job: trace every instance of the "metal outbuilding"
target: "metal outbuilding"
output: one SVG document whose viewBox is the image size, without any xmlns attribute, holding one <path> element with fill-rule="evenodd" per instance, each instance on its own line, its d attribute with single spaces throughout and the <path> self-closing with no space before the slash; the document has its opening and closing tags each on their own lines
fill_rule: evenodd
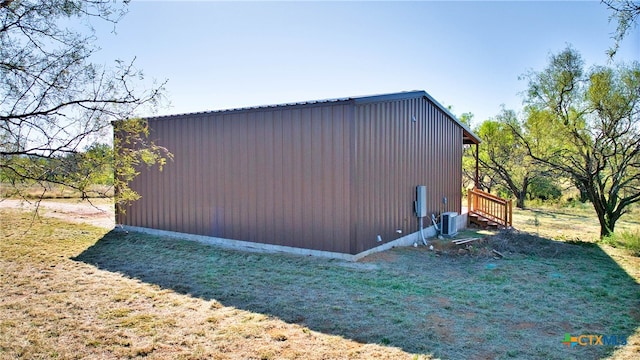
<svg viewBox="0 0 640 360">
<path fill-rule="evenodd" d="M 246 246 L 355 259 L 373 250 L 417 241 L 419 223 L 415 210 L 416 186 L 426 185 L 426 224 L 431 225 L 431 215 L 446 212 L 461 212 L 462 153 L 464 144 L 479 144 L 478 136 L 423 90 L 381 95 L 354 97 L 148 118 L 152 139 L 173 153 L 175 158 L 161 172 L 141 169 L 141 173 L 129 186 L 143 196 L 122 214 L 117 214 L 117 222 L 133 230 L 180 236 L 231 246 Z"/>
</svg>

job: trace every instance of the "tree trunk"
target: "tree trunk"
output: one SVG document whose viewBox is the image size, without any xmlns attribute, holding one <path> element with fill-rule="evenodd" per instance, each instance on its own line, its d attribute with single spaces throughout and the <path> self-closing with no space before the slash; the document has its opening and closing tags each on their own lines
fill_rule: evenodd
<svg viewBox="0 0 640 360">
<path fill-rule="evenodd" d="M 602 239 L 609 236 L 613 234 L 613 229 L 609 229 L 607 226 L 603 226 L 601 223 L 600 239 Z"/>
<path fill-rule="evenodd" d="M 580 196 L 579 201 L 583 204 L 587 202 L 588 200 L 588 196 L 586 192 L 587 191 L 580 190 Z"/>
<path fill-rule="evenodd" d="M 517 195 L 516 198 L 517 199 L 516 204 L 517 208 L 521 209 L 525 209 L 525 204 L 526 192 L 520 192 L 515 195 Z"/>
<path fill-rule="evenodd" d="M 607 214 L 602 214 L 605 215 L 601 217 L 599 213 L 598 216 L 601 228 L 600 231 L 600 239 L 612 235 L 614 231 L 615 224 L 615 220 L 611 219 L 609 215 Z"/>
<path fill-rule="evenodd" d="M 579 201 L 582 203 L 586 203 L 589 199 L 589 195 L 584 185 L 578 181 L 574 181 L 574 183 L 579 192 Z"/>
<path fill-rule="evenodd" d="M 620 216 L 615 212 L 613 208 L 609 208 L 608 204 L 602 203 L 599 198 L 592 199 L 591 200 L 597 214 L 600 225 L 600 239 L 611 235 L 614 233 L 615 225 Z"/>
<path fill-rule="evenodd" d="M 514 191 L 515 194 L 517 199 L 516 206 L 517 208 L 521 209 L 525 209 L 525 201 L 526 199 L 529 182 L 529 177 L 525 176 L 523 180 L 522 187 L 519 191 Z"/>
</svg>

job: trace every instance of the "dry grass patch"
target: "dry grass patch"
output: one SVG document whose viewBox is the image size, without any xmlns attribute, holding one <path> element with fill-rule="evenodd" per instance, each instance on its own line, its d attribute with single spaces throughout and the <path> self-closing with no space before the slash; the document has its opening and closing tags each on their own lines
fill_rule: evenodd
<svg viewBox="0 0 640 360">
<path fill-rule="evenodd" d="M 47 182 L 34 184 L 12 184 L 0 182 L 0 198 L 10 198 L 43 199 L 81 199 L 82 193 L 67 186 Z M 90 196 L 99 194 L 103 194 L 112 198 L 114 191 L 113 185 L 101 185 L 95 184 L 89 186 L 86 193 Z"/>
<path fill-rule="evenodd" d="M 10 199 L 0 199 L 0 209 L 12 209 L 30 211 L 34 219 L 42 217 L 51 217 L 76 223 L 89 224 L 100 227 L 111 229 L 115 226 L 114 207 L 113 200 L 100 198 L 96 199 L 87 199 L 83 200 L 79 199 L 58 199 L 52 200 L 48 199 L 38 200 Z"/>
<path fill-rule="evenodd" d="M 2 212 L 0 251 L 0 290 L 5 296 L 0 299 L 0 358 L 74 358 L 91 357 L 96 358 L 269 359 L 292 358 L 342 359 L 347 358 L 441 358 L 595 359 L 607 356 L 623 359 L 638 358 L 640 339 L 640 265 L 638 258 L 618 249 L 592 244 L 553 241 L 525 233 L 501 233 L 483 240 L 482 245 L 502 250 L 508 256 L 500 261 L 479 251 L 439 256 L 423 248 L 400 248 L 368 257 L 357 263 L 297 256 L 230 251 L 187 241 L 111 231 L 46 219 L 35 224 L 26 235 L 23 229 L 31 218 L 16 212 Z M 624 347 L 582 347 L 568 350 L 561 342 L 565 332 L 628 335 L 630 344 Z"/>
<path fill-rule="evenodd" d="M 576 203 L 571 206 L 560 207 L 556 206 L 534 207 L 523 210 L 519 209 L 514 209 L 513 226 L 517 229 L 551 239 L 562 240 L 596 241 L 599 237 L 600 230 L 600 226 L 593 207 L 590 203 Z M 623 216 L 616 224 L 616 232 L 627 231 L 633 232 L 640 229 L 640 207 L 637 206 L 630 209 L 631 212 Z"/>
<path fill-rule="evenodd" d="M 296 256 L 228 251 L 191 242 L 144 235 L 112 232 L 76 259 L 116 272 L 120 272 L 139 280 L 205 300 L 213 300 L 227 307 L 249 311 L 251 315 L 228 321 L 228 317 L 208 317 L 206 321 L 222 328 L 218 336 L 241 343 L 261 344 L 260 357 L 270 358 L 274 347 L 291 343 L 296 337 L 268 324 L 274 317 L 300 326 L 304 331 L 292 334 L 298 336 L 316 332 L 333 335 L 334 342 L 346 338 L 372 346 L 383 345 L 402 349 L 410 353 L 424 353 L 446 358 L 510 357 L 515 358 L 598 358 L 612 354 L 617 349 L 610 347 L 567 349 L 561 344 L 565 332 L 634 335 L 639 323 L 629 311 L 639 308 L 640 290 L 636 281 L 597 245 L 559 242 L 521 233 L 502 233 L 484 240 L 483 245 L 501 248 L 508 256 L 501 261 L 488 256 L 437 255 L 422 248 L 400 248 L 370 256 L 357 263 Z M 360 350 L 344 352 L 357 357 L 363 356 Z M 230 345 L 228 351 L 238 351 Z"/>
<path fill-rule="evenodd" d="M 74 260 L 92 246 L 109 239 L 127 242 L 128 238 L 105 236 L 106 230 L 89 226 L 68 223 L 43 217 L 31 225 L 32 218 L 28 213 L 0 210 L 0 291 L 3 295 L 0 299 L 0 358 L 51 358 L 70 359 L 81 358 L 222 359 L 299 358 L 334 359 L 367 357 L 376 358 L 414 358 L 414 356 L 395 348 L 360 343 L 338 336 L 322 334 L 299 325 L 286 323 L 276 317 L 221 304 L 215 299 L 183 294 L 171 288 L 138 279 L 131 271 L 144 271 L 144 263 L 134 262 L 120 271 L 107 271 L 86 262 Z M 181 261 L 158 258 L 158 265 L 151 268 L 155 276 L 165 278 L 182 291 L 192 287 L 177 267 Z M 123 254 L 124 258 L 141 250 L 153 252 L 153 244 L 137 242 L 131 237 L 133 248 Z M 166 260 L 168 266 L 163 270 L 161 264 Z M 198 260 L 200 255 L 194 255 L 190 260 Z M 172 244 L 180 249 L 183 244 Z"/>
</svg>

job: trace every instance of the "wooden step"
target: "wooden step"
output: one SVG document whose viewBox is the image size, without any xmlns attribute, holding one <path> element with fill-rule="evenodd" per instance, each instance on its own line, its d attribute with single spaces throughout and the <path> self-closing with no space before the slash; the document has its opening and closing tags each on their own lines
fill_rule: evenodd
<svg viewBox="0 0 640 360">
<path fill-rule="evenodd" d="M 487 226 L 488 222 L 488 220 L 481 217 L 476 214 L 470 214 L 469 217 L 471 223 L 478 225 L 483 228 L 484 228 Z"/>
<path fill-rule="evenodd" d="M 479 215 L 474 213 L 473 213 L 468 214 L 468 215 L 470 223 L 472 223 L 479 226 L 484 229 L 490 228 L 493 229 L 497 229 L 501 226 L 500 225 L 494 221 L 490 220 Z"/>
</svg>

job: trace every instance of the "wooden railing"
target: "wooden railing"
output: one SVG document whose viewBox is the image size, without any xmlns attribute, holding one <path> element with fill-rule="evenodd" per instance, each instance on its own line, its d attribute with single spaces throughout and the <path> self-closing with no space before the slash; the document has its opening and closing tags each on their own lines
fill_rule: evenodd
<svg viewBox="0 0 640 360">
<path fill-rule="evenodd" d="M 469 214 L 476 214 L 479 216 L 494 222 L 504 227 L 512 227 L 512 201 L 503 199 L 499 197 L 475 188 L 468 191 L 468 210 Z"/>
</svg>

